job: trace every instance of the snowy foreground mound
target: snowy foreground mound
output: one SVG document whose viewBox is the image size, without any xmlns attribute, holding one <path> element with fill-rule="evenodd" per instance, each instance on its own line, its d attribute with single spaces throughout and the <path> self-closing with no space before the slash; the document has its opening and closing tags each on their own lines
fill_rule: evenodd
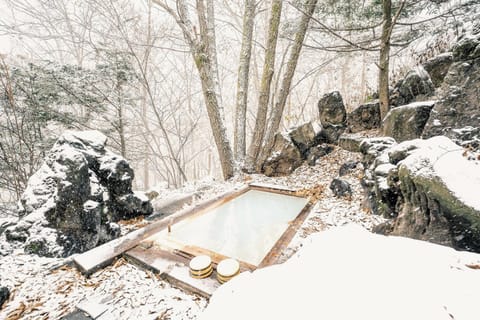
<svg viewBox="0 0 480 320">
<path fill-rule="evenodd" d="M 200 318 L 201 320 L 224 319 L 322 319 L 415 320 L 444 320 L 480 319 L 480 271 L 467 267 L 480 264 L 480 255 L 466 252 L 460 252 L 450 248 L 421 241 L 398 237 L 387 237 L 373 234 L 356 226 L 348 226 L 333 229 L 311 236 L 300 251 L 286 263 L 258 270 L 252 273 L 245 272 L 218 289 L 212 297 L 210 304 Z"/>
</svg>

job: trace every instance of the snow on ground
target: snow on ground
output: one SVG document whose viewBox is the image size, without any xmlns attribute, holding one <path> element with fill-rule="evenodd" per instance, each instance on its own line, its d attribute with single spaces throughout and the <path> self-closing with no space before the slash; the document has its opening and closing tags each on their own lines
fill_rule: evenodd
<svg viewBox="0 0 480 320">
<path fill-rule="evenodd" d="M 22 319 L 57 318 L 75 308 L 83 299 L 88 298 L 107 304 L 111 309 L 115 319 L 153 319 L 157 317 L 168 319 L 196 319 L 207 304 L 206 300 L 172 287 L 170 284 L 146 271 L 129 264 L 118 263 L 99 271 L 86 279 L 73 268 L 63 267 L 51 272 L 52 267 L 62 264 L 62 260 L 45 258 L 25 254 L 17 249 L 11 254 L 0 258 L 0 284 L 14 289 L 13 297 L 0 312 L 0 320 L 8 315 L 22 310 Z M 260 175 L 242 175 L 228 182 L 221 182 L 210 180 L 188 185 L 181 190 L 170 191 L 170 194 L 187 193 L 200 191 L 200 198 L 197 202 L 213 197 L 246 183 L 254 181 L 282 185 L 297 188 L 312 188 L 323 189 L 318 201 L 290 244 L 280 257 L 282 263 L 294 254 L 305 242 L 308 235 L 333 227 L 353 223 L 358 224 L 368 229 L 384 220 L 380 217 L 372 215 L 362 207 L 363 195 L 359 181 L 362 171 L 360 166 L 341 178 L 349 182 L 352 186 L 353 194 L 351 198 L 335 198 L 329 188 L 330 181 L 337 176 L 340 166 L 347 161 L 359 161 L 361 156 L 336 147 L 333 152 L 322 158 L 319 164 L 313 167 L 301 166 L 292 175 L 285 177 L 271 178 Z M 130 227 L 141 227 L 146 222 L 136 221 Z"/>
<path fill-rule="evenodd" d="M 300 251 L 285 263 L 250 272 L 243 273 L 218 289 L 213 295 L 205 312 L 200 316 L 200 320 L 233 319 L 336 319 L 403 320 L 407 319 L 416 320 L 477 320 L 480 313 L 480 290 L 480 271 L 467 266 L 480 264 L 480 255 L 459 252 L 449 248 L 421 241 L 398 237 L 387 237 L 373 234 L 357 226 L 351 225 L 330 230 L 310 236 Z"/>
<path fill-rule="evenodd" d="M 12 255 L 2 258 L 0 266 L 0 283 L 14 289 L 12 300 L 0 311 L 0 319 L 29 319 L 59 319 L 63 316 L 75 310 L 76 305 L 83 301 L 89 300 L 108 305 L 112 319 L 193 319 L 205 308 L 207 301 L 203 298 L 183 292 L 160 279 L 152 273 L 139 268 L 121 259 L 114 264 L 94 274 L 89 278 L 84 277 L 74 268 L 66 266 L 55 268 L 62 260 L 30 256 L 17 251 Z"/>
</svg>

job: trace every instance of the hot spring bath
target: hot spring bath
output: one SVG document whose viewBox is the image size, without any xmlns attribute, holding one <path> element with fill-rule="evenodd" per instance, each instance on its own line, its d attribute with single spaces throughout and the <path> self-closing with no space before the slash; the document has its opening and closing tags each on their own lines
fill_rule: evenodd
<svg viewBox="0 0 480 320">
<path fill-rule="evenodd" d="M 235 258 L 251 266 L 258 267 L 272 252 L 275 247 L 287 233 L 301 213 L 305 211 L 309 199 L 286 194 L 282 192 L 273 192 L 256 188 L 250 188 L 245 192 L 241 193 L 229 201 L 224 201 L 211 209 L 194 214 L 163 230 L 154 235 L 152 239 L 158 246 L 179 250 L 195 255 L 199 253 L 209 253 L 223 257 L 230 257 Z"/>
</svg>

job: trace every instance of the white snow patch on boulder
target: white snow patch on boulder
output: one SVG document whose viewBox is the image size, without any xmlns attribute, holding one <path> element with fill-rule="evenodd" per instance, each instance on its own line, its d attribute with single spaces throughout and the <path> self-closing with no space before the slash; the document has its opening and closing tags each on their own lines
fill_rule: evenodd
<svg viewBox="0 0 480 320">
<path fill-rule="evenodd" d="M 410 156 L 401 162 L 401 166 L 407 166 L 411 172 L 427 177 L 438 177 L 453 194 L 466 205 L 480 212 L 480 199 L 479 195 L 480 183 L 480 161 L 476 160 L 469 160 L 463 155 L 464 149 L 456 144 L 448 138 L 444 136 L 438 136 L 420 142 L 420 148 L 411 152 Z"/>
</svg>

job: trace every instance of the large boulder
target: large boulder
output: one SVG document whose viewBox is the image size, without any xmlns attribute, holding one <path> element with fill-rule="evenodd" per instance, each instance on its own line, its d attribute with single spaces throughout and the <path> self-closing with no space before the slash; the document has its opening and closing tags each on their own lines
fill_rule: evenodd
<svg viewBox="0 0 480 320">
<path fill-rule="evenodd" d="M 350 173 L 359 166 L 359 162 L 357 161 L 350 160 L 342 164 L 339 170 L 339 174 L 337 174 L 341 177 L 346 175 Z"/>
<path fill-rule="evenodd" d="M 337 197 L 343 197 L 352 196 L 352 189 L 350 184 L 345 180 L 338 178 L 334 178 L 330 184 L 329 187 L 336 198 Z"/>
<path fill-rule="evenodd" d="M 329 144 L 324 143 L 319 145 L 318 145 L 311 148 L 307 151 L 306 156 L 306 161 L 308 165 L 312 166 L 316 165 L 319 159 L 327 155 L 333 151 L 334 150 L 333 146 Z"/>
<path fill-rule="evenodd" d="M 358 133 L 349 134 L 343 133 L 345 134 L 340 135 L 337 142 L 339 147 L 340 147 L 345 150 L 353 152 L 360 152 L 360 146 L 361 142 L 365 139 L 365 135 Z"/>
<path fill-rule="evenodd" d="M 419 101 L 423 101 L 434 95 L 435 91 L 434 86 L 427 71 L 421 66 L 417 66 L 417 67 L 407 73 L 407 75 L 396 84 L 392 94 L 391 101 L 392 106 L 399 106 L 408 104 L 412 102 Z"/>
<path fill-rule="evenodd" d="M 368 162 L 367 177 L 373 178 L 373 183 L 369 186 L 375 202 L 372 207 L 377 209 L 377 213 L 393 218 L 391 225 L 391 233 L 395 235 L 401 235 L 445 245 L 464 250 L 480 252 L 480 199 L 477 194 L 480 187 L 479 153 L 469 155 L 451 140 L 443 136 L 439 136 L 424 140 L 419 139 L 407 141 L 383 150 L 375 159 Z"/>
<path fill-rule="evenodd" d="M 332 151 L 333 147 L 324 142 L 330 141 L 329 140 L 325 131 L 321 124 L 317 121 L 312 121 L 300 125 L 291 129 L 287 132 L 276 134 L 273 147 L 270 151 L 270 155 L 264 162 L 262 166 L 262 172 L 268 176 L 281 176 L 290 174 L 306 160 L 309 165 L 315 165 L 318 159 L 326 155 Z"/>
<path fill-rule="evenodd" d="M 475 36 L 467 36 L 456 44 L 453 49 L 453 63 L 450 68 L 441 89 L 442 94 L 439 102 L 435 104 L 423 132 L 423 137 L 427 138 L 439 135 L 446 135 L 460 144 L 464 144 L 465 140 L 461 140 L 462 136 L 458 131 L 469 131 L 466 144 L 469 144 L 471 140 L 476 141 L 480 141 L 480 135 L 475 132 L 475 128 L 480 128 L 480 33 Z"/>
<path fill-rule="evenodd" d="M 453 61 L 453 56 L 451 52 L 447 52 L 436 56 L 430 59 L 423 64 L 424 69 L 429 73 L 432 82 L 435 88 L 440 87 L 443 82 L 446 75 Z"/>
<path fill-rule="evenodd" d="M 318 103 L 318 107 L 319 111 L 320 119 L 322 125 L 328 124 L 337 125 L 341 125 L 345 124 L 346 118 L 346 111 L 341 94 L 337 91 L 333 91 L 322 96 Z"/>
<path fill-rule="evenodd" d="M 19 213 L 22 218 L 13 226 L 8 227 L 5 232 L 7 240 L 24 242 L 24 247 L 27 252 L 47 256 L 63 256 L 88 250 L 120 235 L 120 227 L 113 222 L 123 219 L 150 214 L 153 210 L 148 198 L 141 194 L 132 192 L 133 170 L 124 158 L 111 152 L 105 148 L 107 138 L 98 131 L 75 132 L 71 131 L 63 134 L 48 153 L 40 169 L 32 175 L 19 203 Z"/>
<path fill-rule="evenodd" d="M 454 46 L 452 50 L 453 54 L 453 60 L 456 62 L 467 60 L 471 60 L 473 59 L 480 58 L 480 50 L 478 46 L 480 39 L 480 32 L 477 32 L 473 34 L 467 34 L 462 37 Z"/>
<path fill-rule="evenodd" d="M 373 213 L 383 216 L 387 218 L 395 217 L 397 213 L 396 208 L 398 197 L 398 189 L 396 175 L 396 169 L 395 165 L 391 164 L 387 151 L 398 144 L 392 137 L 380 137 L 378 138 L 370 138 L 364 139 L 360 145 L 360 150 L 363 155 L 363 161 L 366 168 L 365 173 L 361 181 L 362 185 L 366 192 L 366 198 L 368 206 Z"/>
<path fill-rule="evenodd" d="M 275 139 L 271 154 L 264 163 L 262 167 L 263 173 L 268 176 L 280 176 L 287 175 L 291 173 L 302 164 L 304 158 L 303 157 L 301 152 L 293 142 L 288 134 L 280 133 L 276 133 Z"/>
<path fill-rule="evenodd" d="M 394 138 L 388 137 L 377 137 L 373 138 L 366 138 L 362 140 L 359 147 L 359 151 L 363 154 L 364 161 L 368 163 L 372 162 L 383 153 L 383 151 L 391 147 L 392 146 L 397 144 Z"/>
<path fill-rule="evenodd" d="M 379 128 L 381 124 L 380 109 L 380 105 L 378 100 L 373 101 L 359 106 L 347 115 L 347 123 L 348 129 L 351 133 L 355 133 L 361 131 Z"/>
<path fill-rule="evenodd" d="M 435 101 L 426 101 L 424 102 L 417 102 L 397 107 L 390 110 L 385 117 L 383 124 L 383 131 L 384 135 L 393 137 L 398 142 L 415 139 L 421 136 L 426 123 L 429 118 L 431 111 L 435 104 Z"/>
<path fill-rule="evenodd" d="M 10 290 L 6 287 L 0 286 L 0 308 L 1 310 L 3 305 L 9 298 L 10 294 Z"/>
<path fill-rule="evenodd" d="M 306 153 L 308 149 L 317 144 L 318 144 L 322 137 L 321 136 L 322 128 L 319 122 L 311 121 L 313 122 L 308 122 L 292 129 L 289 133 L 291 140 L 297 147 L 302 154 Z"/>
<path fill-rule="evenodd" d="M 340 135 L 345 131 L 346 127 L 346 111 L 341 94 L 337 91 L 326 94 L 318 101 L 319 117 L 322 128 L 322 134 L 326 142 L 331 143 L 336 143 Z"/>
</svg>

